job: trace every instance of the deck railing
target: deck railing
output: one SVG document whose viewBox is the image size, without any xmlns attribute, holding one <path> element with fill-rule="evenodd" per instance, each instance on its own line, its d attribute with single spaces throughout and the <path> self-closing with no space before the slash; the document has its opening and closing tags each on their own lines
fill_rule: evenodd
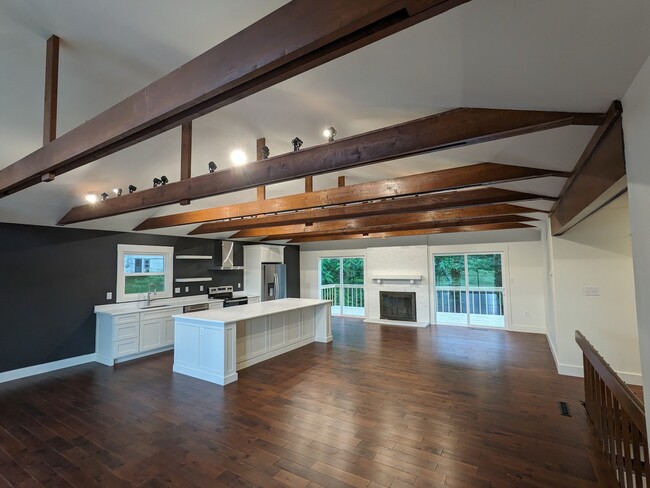
<svg viewBox="0 0 650 488">
<path fill-rule="evenodd" d="M 504 289 L 500 287 L 496 288 L 476 287 L 448 287 L 436 286 L 436 300 L 438 312 L 453 313 L 467 313 L 467 305 L 469 304 L 470 314 L 491 315 L 504 315 Z"/>
<path fill-rule="evenodd" d="M 356 307 L 363 308 L 365 305 L 365 294 L 364 285 L 351 285 L 343 284 L 343 305 L 346 307 Z M 340 285 L 335 284 L 333 285 L 321 285 L 321 299 L 326 300 L 331 300 L 333 306 L 340 306 Z"/>
<path fill-rule="evenodd" d="M 621 379 L 598 352 L 579 331 L 575 331 L 575 339 L 583 352 L 585 395 L 585 404 L 587 412 L 601 441 L 603 450 L 608 457 L 612 468 L 617 476 L 619 486 L 625 488 L 636 488 L 647 487 L 650 476 L 650 463 L 648 463 L 648 446 L 644 405 Z"/>
</svg>

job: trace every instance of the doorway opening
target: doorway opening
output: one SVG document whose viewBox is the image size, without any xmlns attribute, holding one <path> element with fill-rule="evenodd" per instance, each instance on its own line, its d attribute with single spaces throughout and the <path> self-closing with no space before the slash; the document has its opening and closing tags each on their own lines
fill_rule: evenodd
<svg viewBox="0 0 650 488">
<path fill-rule="evenodd" d="M 331 311 L 333 315 L 365 317 L 365 294 L 364 271 L 364 257 L 336 257 L 334 258 L 320 258 L 319 273 L 319 294 L 322 299 L 332 301 Z"/>
<path fill-rule="evenodd" d="M 434 255 L 434 298 L 437 324 L 454 325 L 498 327 L 505 327 L 506 323 L 505 319 L 504 306 L 505 289 L 503 283 L 502 253 L 478 254 L 463 253 L 451 255 Z"/>
</svg>

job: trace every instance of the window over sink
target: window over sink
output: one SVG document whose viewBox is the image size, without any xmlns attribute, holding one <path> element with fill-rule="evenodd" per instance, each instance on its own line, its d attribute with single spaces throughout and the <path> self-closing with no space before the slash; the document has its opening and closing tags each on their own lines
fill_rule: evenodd
<svg viewBox="0 0 650 488">
<path fill-rule="evenodd" d="M 120 243 L 117 247 L 117 271 L 116 302 L 123 302 L 134 301 L 144 299 L 149 292 L 155 292 L 155 298 L 168 298 L 173 296 L 173 247 L 163 246 L 124 245 Z"/>
</svg>

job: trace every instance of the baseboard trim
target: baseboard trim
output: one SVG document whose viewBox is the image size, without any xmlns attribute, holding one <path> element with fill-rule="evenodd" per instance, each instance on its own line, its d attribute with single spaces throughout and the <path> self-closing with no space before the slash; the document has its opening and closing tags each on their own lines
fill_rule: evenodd
<svg viewBox="0 0 650 488">
<path fill-rule="evenodd" d="M 558 368 L 558 373 L 562 375 L 577 377 L 584 377 L 584 371 L 582 366 L 561 364 Z M 621 372 L 616 372 L 617 374 L 624 382 L 632 385 L 643 386 L 642 375 L 637 373 Z"/>
<path fill-rule="evenodd" d="M 95 353 L 75 357 L 27 367 L 0 373 L 0 383 L 11 381 L 58 370 L 87 363 L 93 362 L 97 359 Z"/>
<path fill-rule="evenodd" d="M 560 366 L 555 348 L 550 337 L 547 332 L 546 336 L 547 340 L 556 368 L 559 374 L 559 372 Z"/>
<path fill-rule="evenodd" d="M 546 328 L 542 326 L 515 325 L 512 325 L 508 327 L 507 326 L 506 330 L 512 332 L 534 333 L 535 334 L 546 334 Z"/>
</svg>

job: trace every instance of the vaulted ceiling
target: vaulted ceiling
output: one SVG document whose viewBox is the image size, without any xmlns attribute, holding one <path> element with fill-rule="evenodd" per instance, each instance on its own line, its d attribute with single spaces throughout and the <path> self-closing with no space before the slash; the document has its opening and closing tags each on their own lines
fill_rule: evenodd
<svg viewBox="0 0 650 488">
<path fill-rule="evenodd" d="M 322 143 L 322 128 L 332 125 L 345 137 L 462 106 L 588 112 L 605 112 L 613 99 L 621 98 L 650 51 L 650 4 L 643 0 L 612 2 L 608 0 L 476 0 L 255 94 L 194 121 L 192 175 L 207 173 L 207 162 L 216 161 L 220 169 L 230 167 L 229 152 L 239 146 L 254 160 L 256 139 L 264 136 L 273 155 L 291 151 L 291 140 L 299 135 L 306 147 Z M 0 1 L 0 169 L 16 161 L 41 146 L 45 41 L 53 32 L 62 38 L 59 89 L 59 134 L 68 131 L 212 47 L 285 3 L 269 0 L 167 2 L 158 0 L 98 2 L 80 0 Z M 133 184 L 148 189 L 153 178 L 166 174 L 172 182 L 179 178 L 180 134 L 179 127 L 130 148 L 0 200 L 0 221 L 53 225 L 71 208 L 84 203 L 83 196 Z M 594 131 L 594 126 L 570 126 L 536 133 L 314 177 L 314 190 L 337 187 L 337 177 L 344 174 L 348 185 L 488 161 L 571 172 Z M 149 217 L 255 200 L 255 189 L 193 201 L 190 206 L 170 205 L 77 224 L 77 227 L 129 231 Z M 557 176 L 497 185 L 507 189 L 557 196 L 566 180 Z M 302 180 L 268 186 L 268 198 L 303 192 Z M 197 225 L 150 230 L 155 233 L 185 235 Z M 549 210 L 551 201 L 525 202 L 528 207 Z M 234 233 L 224 232 L 205 236 L 227 237 Z"/>
</svg>

